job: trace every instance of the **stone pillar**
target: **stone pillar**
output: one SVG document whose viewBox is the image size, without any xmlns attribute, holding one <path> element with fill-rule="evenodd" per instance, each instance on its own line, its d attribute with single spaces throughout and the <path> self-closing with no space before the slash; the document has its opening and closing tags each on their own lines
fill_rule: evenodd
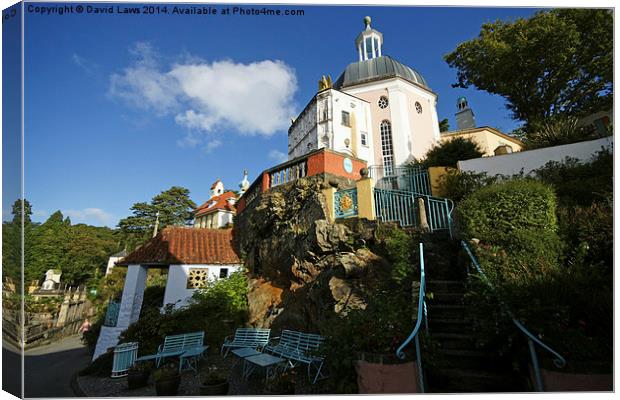
<svg viewBox="0 0 620 400">
<path fill-rule="evenodd" d="M 71 291 L 69 291 L 69 292 L 65 294 L 63 302 L 61 305 L 56 324 L 57 327 L 62 327 L 66 323 L 70 306 L 71 302 Z"/>
<path fill-rule="evenodd" d="M 335 188 L 330 186 L 330 187 L 322 189 L 322 192 L 324 196 L 327 209 L 327 219 L 329 223 L 333 223 L 335 220 L 335 213 L 334 202 L 335 192 L 338 190 Z"/>
<path fill-rule="evenodd" d="M 360 172 L 362 178 L 356 182 L 358 207 L 358 218 L 365 218 L 369 220 L 375 220 L 376 218 L 374 196 L 374 187 L 372 179 L 368 177 L 368 171 L 365 167 Z"/>
<path fill-rule="evenodd" d="M 423 231 L 427 232 L 431 230 L 428 224 L 425 205 L 424 198 L 420 197 L 416 200 L 418 201 L 419 219 L 420 223 L 420 227 Z"/>
<path fill-rule="evenodd" d="M 120 307 L 117 323 L 117 327 L 127 327 L 138 320 L 142 304 L 146 284 L 147 270 L 146 266 L 132 264 L 128 266 Z"/>
</svg>

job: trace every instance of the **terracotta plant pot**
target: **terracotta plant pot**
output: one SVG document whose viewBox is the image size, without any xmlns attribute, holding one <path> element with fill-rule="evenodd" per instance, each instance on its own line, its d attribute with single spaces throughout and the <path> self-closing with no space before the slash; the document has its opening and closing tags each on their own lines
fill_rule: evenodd
<svg viewBox="0 0 620 400">
<path fill-rule="evenodd" d="M 131 390 L 143 387 L 148 384 L 148 379 L 151 371 L 129 371 L 127 377 L 128 386 L 129 390 Z"/>
<path fill-rule="evenodd" d="M 209 396 L 222 396 L 228 394 L 229 385 L 228 381 L 224 381 L 214 384 L 208 384 L 210 385 L 204 384 L 200 385 L 199 390 L 200 395 Z"/>
<path fill-rule="evenodd" d="M 173 377 L 167 378 L 161 378 L 155 382 L 156 392 L 157 396 L 173 396 L 177 394 L 177 393 L 181 378 L 179 375 Z"/>
</svg>

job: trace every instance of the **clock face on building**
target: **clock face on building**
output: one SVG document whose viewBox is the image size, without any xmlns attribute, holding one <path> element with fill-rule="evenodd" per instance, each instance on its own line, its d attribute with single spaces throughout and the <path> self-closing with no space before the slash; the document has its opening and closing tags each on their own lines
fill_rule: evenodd
<svg viewBox="0 0 620 400">
<path fill-rule="evenodd" d="M 346 172 L 348 173 L 352 173 L 353 169 L 353 167 L 351 159 L 347 157 L 343 161 L 343 166 Z"/>
</svg>

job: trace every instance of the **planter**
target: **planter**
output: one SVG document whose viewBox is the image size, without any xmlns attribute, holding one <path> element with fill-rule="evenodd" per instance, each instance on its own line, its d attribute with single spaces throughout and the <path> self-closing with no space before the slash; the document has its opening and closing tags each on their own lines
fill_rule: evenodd
<svg viewBox="0 0 620 400">
<path fill-rule="evenodd" d="M 206 384 L 200 385 L 199 390 L 200 395 L 209 396 L 222 396 L 228 394 L 229 385 L 228 381 L 223 381 L 219 383 L 207 385 Z"/>
<path fill-rule="evenodd" d="M 131 390 L 143 387 L 148 384 L 148 379 L 151 371 L 129 371 L 127 377 L 128 386 L 129 390 Z"/>
<path fill-rule="evenodd" d="M 410 362 L 395 364 L 373 363 L 362 360 L 355 361 L 355 368 L 357 375 L 358 389 L 360 394 L 402 393 L 416 393 L 419 391 L 418 386 L 418 372 L 417 367 L 414 362 Z"/>
<path fill-rule="evenodd" d="M 264 389 L 264 395 L 270 396 L 281 395 L 294 395 L 295 393 L 295 387 L 293 384 L 289 385 L 281 384 L 283 385 L 274 385 L 276 384 L 269 386 Z"/>
<path fill-rule="evenodd" d="M 177 394 L 177 393 L 181 378 L 179 374 L 178 376 L 167 378 L 161 378 L 155 382 L 156 392 L 157 396 L 173 396 Z"/>
<path fill-rule="evenodd" d="M 600 391 L 613 391 L 613 374 L 596 374 L 570 373 L 548 370 L 541 367 L 541 375 L 544 391 L 551 392 L 562 391 L 560 392 L 579 391 L 585 391 L 589 392 Z M 530 379 L 535 382 L 533 369 L 530 366 Z"/>
</svg>

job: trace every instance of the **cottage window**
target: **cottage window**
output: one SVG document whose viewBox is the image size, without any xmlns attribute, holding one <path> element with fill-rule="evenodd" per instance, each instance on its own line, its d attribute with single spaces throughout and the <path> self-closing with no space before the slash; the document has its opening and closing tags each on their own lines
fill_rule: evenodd
<svg viewBox="0 0 620 400">
<path fill-rule="evenodd" d="M 222 268 L 220 269 L 219 278 L 223 279 L 228 277 L 228 268 Z"/>
<path fill-rule="evenodd" d="M 189 289 L 197 289 L 201 288 L 205 286 L 208 280 L 208 268 L 190 268 L 189 270 L 186 288 Z"/>
</svg>

